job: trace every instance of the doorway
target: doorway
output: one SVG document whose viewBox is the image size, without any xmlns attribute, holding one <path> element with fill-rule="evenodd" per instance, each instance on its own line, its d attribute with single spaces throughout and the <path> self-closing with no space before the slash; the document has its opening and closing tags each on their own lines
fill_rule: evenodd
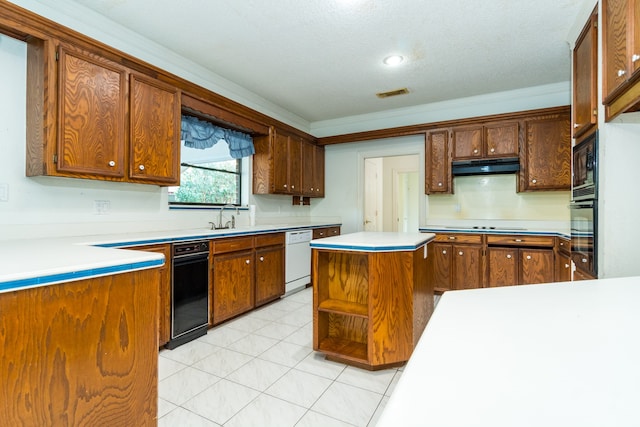
<svg viewBox="0 0 640 427">
<path fill-rule="evenodd" d="M 386 231 L 415 232 L 419 229 L 419 155 L 405 155 L 364 158 L 364 212 L 363 225 L 365 231 Z"/>
</svg>

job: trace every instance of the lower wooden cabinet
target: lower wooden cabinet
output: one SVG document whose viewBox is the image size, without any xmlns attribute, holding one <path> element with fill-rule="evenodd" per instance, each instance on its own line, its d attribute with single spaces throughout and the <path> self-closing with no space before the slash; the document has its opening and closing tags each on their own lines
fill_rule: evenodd
<svg viewBox="0 0 640 427">
<path fill-rule="evenodd" d="M 317 228 L 313 229 L 313 239 L 318 239 L 332 236 L 336 236 L 341 234 L 341 227 L 337 226 L 333 227 L 329 227 Z"/>
<path fill-rule="evenodd" d="M 158 346 L 161 347 L 168 343 L 170 339 L 171 329 L 171 244 L 161 244 L 159 245 L 141 246 L 126 248 L 132 250 L 140 250 L 154 252 L 163 254 L 165 258 L 165 265 L 157 269 L 160 273 L 158 286 L 159 290 L 158 309 Z"/>
<path fill-rule="evenodd" d="M 556 281 L 572 281 L 572 266 L 570 252 L 571 243 L 570 239 L 559 237 L 556 248 Z"/>
<path fill-rule="evenodd" d="M 226 238 L 214 240 L 212 245 L 211 268 L 210 305 L 210 325 L 217 324 L 251 310 L 256 307 L 276 299 L 284 294 L 284 233 L 272 233 L 263 235 Z"/>
<path fill-rule="evenodd" d="M 452 234 L 437 234 L 434 245 L 434 270 L 433 274 L 434 288 L 435 292 L 443 292 L 447 290 L 483 288 L 483 248 L 481 235 L 450 233 Z"/>
<path fill-rule="evenodd" d="M 524 236 L 512 235 L 498 236 L 488 235 L 487 240 L 487 285 L 491 287 L 555 282 L 555 263 L 554 250 L 555 238 L 546 236 Z"/>
</svg>

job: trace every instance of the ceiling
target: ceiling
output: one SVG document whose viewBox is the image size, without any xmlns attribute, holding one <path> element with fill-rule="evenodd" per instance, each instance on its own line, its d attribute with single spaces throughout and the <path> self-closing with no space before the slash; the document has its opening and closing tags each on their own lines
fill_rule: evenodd
<svg viewBox="0 0 640 427">
<path fill-rule="evenodd" d="M 482 2 L 467 0 L 206 0 L 73 0 L 77 3 L 94 10 L 310 122 L 314 122 L 502 91 L 570 81 L 570 54 L 567 35 L 580 11 L 582 0 L 486 0 Z M 400 54 L 406 59 L 399 67 L 383 66 L 382 59 L 391 54 Z M 379 100 L 374 94 L 407 87 L 409 94 Z"/>
</svg>

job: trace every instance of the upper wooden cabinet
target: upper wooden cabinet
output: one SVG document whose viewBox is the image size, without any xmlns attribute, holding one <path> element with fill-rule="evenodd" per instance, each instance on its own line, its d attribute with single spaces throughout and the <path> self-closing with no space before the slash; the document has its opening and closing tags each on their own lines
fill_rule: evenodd
<svg viewBox="0 0 640 427">
<path fill-rule="evenodd" d="M 597 24 L 598 16 L 596 8 L 591 15 L 576 42 L 573 52 L 573 102 L 572 106 L 573 120 L 572 126 L 573 138 L 578 138 L 597 124 L 597 69 L 598 63 Z"/>
<path fill-rule="evenodd" d="M 518 148 L 519 126 L 518 121 L 511 121 L 507 122 L 502 122 L 488 123 L 481 125 L 454 127 L 452 130 L 452 143 L 453 149 L 452 154 L 453 160 L 474 159 L 492 157 L 518 157 Z"/>
<path fill-rule="evenodd" d="M 255 153 L 253 159 L 253 194 L 282 194 L 298 196 L 307 196 L 324 197 L 324 171 L 315 170 L 320 167 L 324 168 L 324 149 L 318 150 L 313 143 L 302 139 L 301 137 L 272 127 L 268 135 L 254 138 Z M 321 160 L 315 156 L 322 156 Z"/>
<path fill-rule="evenodd" d="M 175 185 L 179 183 L 180 94 L 177 89 L 148 77 L 138 75 L 125 67 L 96 54 L 61 44 L 56 51 L 57 66 L 48 66 L 47 52 L 55 47 L 50 42 L 29 48 L 41 54 L 31 56 L 30 66 L 40 71 L 28 73 L 29 84 L 43 87 L 41 96 L 28 96 L 27 116 L 41 116 L 43 109 L 54 109 L 44 119 L 28 118 L 29 122 L 43 128 L 28 132 L 27 176 L 45 175 L 146 183 L 161 185 Z M 49 94 L 55 100 L 47 105 Z"/>
<path fill-rule="evenodd" d="M 450 154 L 450 128 L 429 131 L 426 133 L 425 142 L 425 194 L 453 194 L 452 184 Z"/>
<path fill-rule="evenodd" d="M 519 179 L 519 191 L 558 190 L 570 190 L 571 182 L 571 135 L 569 123 L 569 111 L 565 113 L 559 113 L 530 118 L 524 121 L 525 135 L 520 157 L 521 167 Z"/>
<path fill-rule="evenodd" d="M 640 107 L 640 73 L 637 72 L 640 65 L 640 0 L 602 0 L 603 26 L 602 38 L 603 46 L 603 103 L 605 107 L 607 121 L 624 112 L 638 111 Z"/>
</svg>

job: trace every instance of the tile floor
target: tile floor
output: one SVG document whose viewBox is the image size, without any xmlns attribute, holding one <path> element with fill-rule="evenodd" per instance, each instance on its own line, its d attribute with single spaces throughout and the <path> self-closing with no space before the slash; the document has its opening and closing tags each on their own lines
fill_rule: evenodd
<svg viewBox="0 0 640 427">
<path fill-rule="evenodd" d="M 402 372 L 402 368 L 372 372 L 325 360 L 322 354 L 314 352 L 312 348 L 312 289 L 308 288 L 212 329 L 206 335 L 173 350 L 161 350 L 159 360 L 159 426 L 258 426 L 299 427 L 322 426 L 374 426 Z"/>
</svg>

